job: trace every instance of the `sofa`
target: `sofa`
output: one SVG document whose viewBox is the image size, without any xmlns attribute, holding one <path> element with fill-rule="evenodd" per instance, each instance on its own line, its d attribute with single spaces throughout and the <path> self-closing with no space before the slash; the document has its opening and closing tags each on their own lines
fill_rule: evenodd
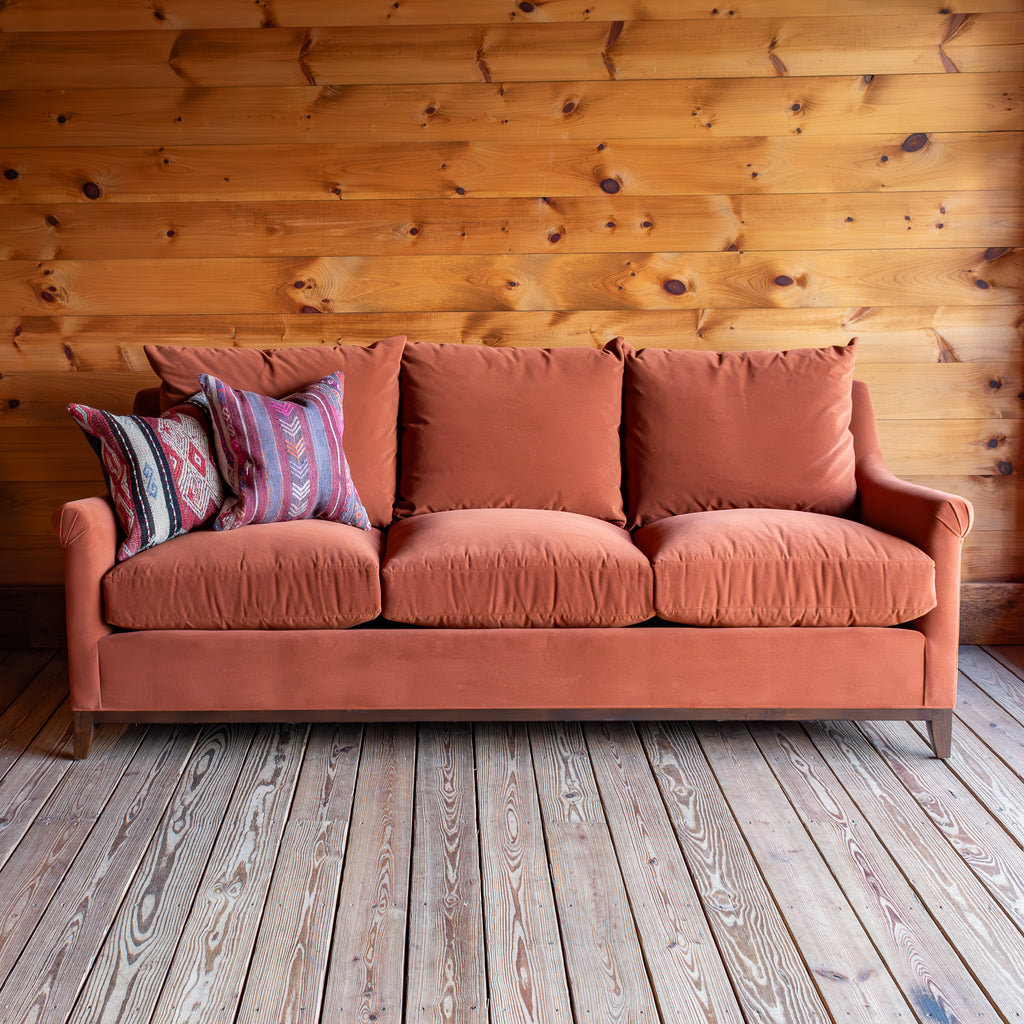
<svg viewBox="0 0 1024 1024">
<path fill-rule="evenodd" d="M 139 392 L 131 415 L 71 407 L 102 463 L 110 494 L 68 502 L 53 517 L 65 558 L 68 655 L 76 758 L 86 757 L 98 721 L 158 722 L 482 719 L 884 719 L 925 721 L 936 756 L 949 756 L 956 689 L 961 547 L 973 514 L 964 498 L 898 480 L 883 463 L 868 389 L 854 379 L 856 340 L 845 346 L 728 353 L 631 347 L 620 338 L 600 347 L 508 348 L 387 339 L 370 346 L 326 344 L 273 349 L 146 346 L 160 386 Z"/>
</svg>

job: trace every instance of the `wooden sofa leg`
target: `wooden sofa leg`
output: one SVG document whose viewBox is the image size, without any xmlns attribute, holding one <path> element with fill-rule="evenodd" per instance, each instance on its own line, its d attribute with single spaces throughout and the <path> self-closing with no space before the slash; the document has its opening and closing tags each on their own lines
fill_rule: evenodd
<svg viewBox="0 0 1024 1024">
<path fill-rule="evenodd" d="M 936 757 L 945 759 L 951 757 L 952 727 L 953 713 L 952 709 L 941 709 L 934 712 L 932 717 L 928 722 L 928 731 L 929 739 Z"/>
<path fill-rule="evenodd" d="M 74 747 L 74 759 L 79 760 L 86 758 L 90 749 L 94 731 L 94 725 L 91 713 L 86 711 L 73 711 Z"/>
</svg>

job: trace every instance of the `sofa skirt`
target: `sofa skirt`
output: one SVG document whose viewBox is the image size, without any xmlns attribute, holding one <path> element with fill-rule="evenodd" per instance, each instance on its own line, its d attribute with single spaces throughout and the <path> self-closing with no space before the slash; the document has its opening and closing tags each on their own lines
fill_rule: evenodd
<svg viewBox="0 0 1024 1024">
<path fill-rule="evenodd" d="M 150 722 L 156 717 L 186 720 L 189 712 L 262 714 L 280 719 L 335 716 L 385 720 L 399 718 L 686 717 L 671 711 L 736 708 L 738 719 L 757 709 L 897 709 L 950 706 L 947 694 L 925 694 L 926 639 L 917 630 L 901 628 L 698 628 L 648 625 L 611 629 L 437 629 L 361 627 L 346 630 L 150 631 L 111 633 L 98 642 L 99 692 L 72 692 L 74 710 L 117 713 L 116 717 L 131 720 L 133 710 Z"/>
</svg>

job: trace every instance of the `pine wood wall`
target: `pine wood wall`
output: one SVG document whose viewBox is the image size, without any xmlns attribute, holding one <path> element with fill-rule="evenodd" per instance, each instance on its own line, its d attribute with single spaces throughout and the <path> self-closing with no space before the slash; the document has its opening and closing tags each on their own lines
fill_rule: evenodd
<svg viewBox="0 0 1024 1024">
<path fill-rule="evenodd" d="M 97 462 L 64 410 L 71 399 L 124 412 L 135 390 L 151 383 L 142 343 L 271 345 L 371 339 L 401 331 L 412 339 L 493 344 L 600 344 L 620 333 L 632 343 L 719 349 L 818 345 L 861 338 L 858 375 L 872 386 L 888 463 L 898 474 L 966 494 L 979 514 L 965 554 L 965 579 L 976 585 L 1024 580 L 1024 525 L 1019 494 L 1024 298 L 1022 159 L 1024 155 L 1024 2 L 1011 0 L 942 5 L 941 0 L 743 0 L 718 7 L 707 0 L 0 0 L 0 586 L 58 586 L 63 569 L 48 517 L 61 501 L 102 489 Z"/>
</svg>

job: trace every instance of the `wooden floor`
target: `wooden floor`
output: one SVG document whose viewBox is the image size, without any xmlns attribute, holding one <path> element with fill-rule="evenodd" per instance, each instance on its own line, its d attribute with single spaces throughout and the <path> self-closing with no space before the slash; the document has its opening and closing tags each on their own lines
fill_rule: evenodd
<svg viewBox="0 0 1024 1024">
<path fill-rule="evenodd" d="M 964 648 L 952 760 L 932 759 L 921 729 L 903 724 L 493 724 L 442 726 L 100 726 L 88 761 L 73 763 L 64 652 L 0 652 L 0 1022 L 162 1022 L 427 1022 L 743 1022 L 747 1023 L 1024 1022 L 1024 648 Z"/>
</svg>

